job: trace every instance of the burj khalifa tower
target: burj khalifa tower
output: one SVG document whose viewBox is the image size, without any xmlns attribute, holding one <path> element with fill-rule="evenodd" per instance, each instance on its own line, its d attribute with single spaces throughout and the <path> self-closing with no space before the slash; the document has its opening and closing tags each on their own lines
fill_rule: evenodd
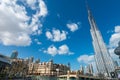
<svg viewBox="0 0 120 80">
<path fill-rule="evenodd" d="M 95 55 L 94 53 L 94 55 L 97 68 L 98 72 L 102 74 L 107 74 L 105 75 L 110 76 L 110 72 L 113 72 L 115 70 L 114 66 L 115 68 L 114 63 L 111 56 L 110 55 L 104 42 L 100 31 L 99 30 L 94 19 L 88 6 L 87 5 L 88 17 L 88 18 L 91 28 L 90 30 L 92 38 L 92 42 L 94 50 Z"/>
</svg>

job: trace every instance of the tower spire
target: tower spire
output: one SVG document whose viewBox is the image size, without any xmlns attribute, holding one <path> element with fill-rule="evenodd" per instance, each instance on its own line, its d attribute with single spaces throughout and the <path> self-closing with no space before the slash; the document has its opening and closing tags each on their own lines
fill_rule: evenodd
<svg viewBox="0 0 120 80">
<path fill-rule="evenodd" d="M 88 14 L 88 19 L 90 23 L 91 29 L 96 30 L 98 30 L 98 28 L 95 21 L 90 9 L 89 5 L 88 4 L 87 0 L 86 1 L 86 6 Z"/>
</svg>

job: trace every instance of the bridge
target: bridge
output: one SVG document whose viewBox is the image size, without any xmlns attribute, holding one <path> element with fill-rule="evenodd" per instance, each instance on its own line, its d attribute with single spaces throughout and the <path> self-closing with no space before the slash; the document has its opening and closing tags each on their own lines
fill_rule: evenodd
<svg viewBox="0 0 120 80">
<path fill-rule="evenodd" d="M 92 76 L 81 75 L 71 74 L 70 75 L 68 74 L 66 75 L 62 75 L 58 76 L 59 80 L 65 79 L 68 80 L 72 79 L 81 80 L 102 80 L 98 77 Z"/>
</svg>

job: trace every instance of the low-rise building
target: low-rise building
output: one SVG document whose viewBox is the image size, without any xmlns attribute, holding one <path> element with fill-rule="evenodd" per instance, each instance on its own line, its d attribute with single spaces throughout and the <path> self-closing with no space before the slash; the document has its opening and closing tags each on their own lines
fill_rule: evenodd
<svg viewBox="0 0 120 80">
<path fill-rule="evenodd" d="M 26 76 L 28 73 L 28 60 L 27 59 L 23 59 L 17 58 L 19 59 L 11 59 L 11 65 L 8 70 L 9 70 L 9 76 L 19 77 L 24 76 Z"/>
<path fill-rule="evenodd" d="M 49 62 L 45 62 L 35 63 L 30 63 L 29 66 L 28 74 L 31 75 L 38 75 L 51 76 L 55 76 L 67 74 L 67 71 L 71 69 L 67 66 L 62 64 L 56 64 L 52 61 L 54 60 L 50 60 Z"/>
<path fill-rule="evenodd" d="M 0 78 L 5 76 L 7 74 L 7 70 L 6 72 L 5 68 L 10 66 L 11 65 L 10 60 L 10 58 L 4 55 L 0 54 Z"/>
</svg>

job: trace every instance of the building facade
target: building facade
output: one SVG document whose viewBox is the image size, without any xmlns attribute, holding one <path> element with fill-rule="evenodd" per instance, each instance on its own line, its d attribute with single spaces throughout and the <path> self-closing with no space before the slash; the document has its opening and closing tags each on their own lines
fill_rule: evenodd
<svg viewBox="0 0 120 80">
<path fill-rule="evenodd" d="M 47 76 L 55 76 L 67 74 L 67 71 L 71 69 L 67 66 L 62 64 L 56 64 L 52 62 L 54 61 L 50 60 L 51 61 L 47 62 L 33 63 L 29 64 L 29 68 L 28 73 L 30 75 L 39 75 L 44 76 L 42 75 Z"/>
<path fill-rule="evenodd" d="M 28 59 L 22 59 L 19 58 L 15 59 L 11 59 L 11 66 L 5 69 L 9 70 L 7 71 L 9 75 L 10 78 L 10 76 L 15 77 L 23 77 L 27 75 L 28 73 Z"/>
<path fill-rule="evenodd" d="M 0 79 L 2 74 L 3 75 L 6 75 L 6 71 L 5 68 L 10 66 L 11 65 L 10 58 L 1 54 L 0 55 Z M 5 76 L 2 76 L 3 77 Z"/>
<path fill-rule="evenodd" d="M 89 8 L 87 6 L 88 14 L 88 18 L 91 28 L 90 30 L 93 42 L 92 42 L 94 49 L 95 55 L 94 55 L 97 67 L 98 72 L 102 74 L 107 74 L 105 75 L 110 76 L 110 72 L 113 72 L 115 70 L 115 66 L 113 61 L 108 51 L 104 42 L 101 34 L 97 26 L 93 17 Z"/>
<path fill-rule="evenodd" d="M 93 68 L 92 64 L 90 64 L 86 66 L 86 71 L 85 75 L 93 76 L 93 72 L 94 74 L 93 69 Z"/>
</svg>

